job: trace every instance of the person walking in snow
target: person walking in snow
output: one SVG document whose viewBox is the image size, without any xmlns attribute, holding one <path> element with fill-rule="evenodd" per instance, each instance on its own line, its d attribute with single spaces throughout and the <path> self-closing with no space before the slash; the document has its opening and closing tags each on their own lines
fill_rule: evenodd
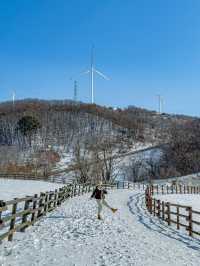
<svg viewBox="0 0 200 266">
<path fill-rule="evenodd" d="M 91 198 L 95 198 L 97 203 L 98 209 L 98 213 L 97 217 L 100 221 L 102 219 L 101 214 L 101 210 L 102 212 L 103 205 L 110 209 L 113 213 L 114 213 L 118 210 L 109 206 L 105 199 L 105 194 L 107 194 L 107 191 L 106 190 L 102 188 L 102 183 L 99 183 L 96 187 L 91 196 Z"/>
</svg>

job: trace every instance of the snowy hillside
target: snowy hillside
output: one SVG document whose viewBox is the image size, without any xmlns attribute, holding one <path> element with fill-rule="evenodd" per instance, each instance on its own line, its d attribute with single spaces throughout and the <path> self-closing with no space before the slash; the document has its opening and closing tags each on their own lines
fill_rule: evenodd
<svg viewBox="0 0 200 266">
<path fill-rule="evenodd" d="M 46 182 L 42 181 L 37 181 L 21 180 L 1 179 L 0 180 L 0 200 L 10 200 L 16 197 L 23 197 L 27 195 L 31 196 L 38 193 L 58 189 L 58 188 L 64 186 L 60 184 Z"/>
<path fill-rule="evenodd" d="M 96 204 L 95 200 L 89 200 L 90 195 L 86 195 L 70 199 L 55 211 L 45 217 L 33 227 L 27 229 L 26 233 L 16 233 L 13 243 L 5 242 L 0 246 L 0 264 L 7 266 L 42 266 L 46 265 L 51 266 L 55 265 L 64 266 L 92 266 L 96 265 L 113 266 L 176 266 L 198 266 L 200 259 L 200 245 L 199 241 L 191 238 L 169 227 L 161 221 L 149 215 L 144 206 L 144 193 L 138 190 L 134 191 L 128 190 L 114 190 L 109 192 L 107 199 L 111 205 L 118 208 L 118 213 L 112 214 L 109 210 L 105 209 L 103 215 L 104 220 L 100 221 L 96 219 Z"/>
</svg>

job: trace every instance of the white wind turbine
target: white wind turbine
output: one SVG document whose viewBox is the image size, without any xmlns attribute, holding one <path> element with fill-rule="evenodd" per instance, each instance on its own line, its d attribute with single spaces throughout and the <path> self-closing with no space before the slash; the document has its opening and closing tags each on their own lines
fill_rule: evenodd
<svg viewBox="0 0 200 266">
<path fill-rule="evenodd" d="M 155 96 L 159 97 L 158 98 L 158 113 L 161 114 L 162 114 L 163 110 L 164 102 L 164 97 L 159 94 Z"/>
<path fill-rule="evenodd" d="M 94 101 L 94 79 L 95 73 L 102 77 L 106 80 L 109 80 L 109 78 L 98 70 L 96 68 L 95 70 L 94 61 L 94 46 L 92 46 L 91 53 L 91 62 L 90 69 L 82 73 L 83 74 L 90 74 L 90 78 L 91 94 L 91 102 L 93 105 Z"/>
<path fill-rule="evenodd" d="M 12 98 L 13 106 L 14 108 L 15 104 L 16 93 L 13 89 L 12 94 Z"/>
</svg>

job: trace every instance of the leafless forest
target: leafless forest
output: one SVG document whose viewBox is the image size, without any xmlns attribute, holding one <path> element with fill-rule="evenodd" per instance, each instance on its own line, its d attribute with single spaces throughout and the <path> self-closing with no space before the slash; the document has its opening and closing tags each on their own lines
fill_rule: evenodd
<svg viewBox="0 0 200 266">
<path fill-rule="evenodd" d="M 9 102 L 0 104 L 0 169 L 1 173 L 21 173 L 39 175 L 47 175 L 61 158 L 62 153 L 68 154 L 72 154 L 72 159 L 71 164 L 76 165 L 75 177 L 82 182 L 86 182 L 92 178 L 98 179 L 100 177 L 106 180 L 114 179 L 118 170 L 116 165 L 120 162 L 115 158 L 117 154 L 122 154 L 130 151 L 136 143 L 147 143 L 152 145 L 165 144 L 159 151 L 152 150 L 148 157 L 143 154 L 131 157 L 129 163 L 123 170 L 128 178 L 135 181 L 139 179 L 141 180 L 185 174 L 199 171 L 200 144 L 199 135 L 200 124 L 198 119 L 184 116 L 180 116 L 161 114 L 132 106 L 125 109 L 116 109 L 94 105 L 64 101 L 22 100 L 24 101 L 17 101 L 14 105 Z M 142 172 L 141 169 L 147 169 Z"/>
</svg>

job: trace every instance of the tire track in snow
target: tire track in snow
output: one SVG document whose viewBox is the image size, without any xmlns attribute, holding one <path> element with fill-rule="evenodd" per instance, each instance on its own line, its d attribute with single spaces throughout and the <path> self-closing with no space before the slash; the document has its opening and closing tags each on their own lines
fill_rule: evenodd
<svg viewBox="0 0 200 266">
<path fill-rule="evenodd" d="M 199 251 L 200 249 L 200 240 L 195 238 L 191 238 L 191 237 L 185 235 L 184 231 L 179 231 L 170 226 L 166 225 L 166 223 L 160 219 L 156 217 L 151 215 L 147 210 L 145 206 L 145 197 L 143 193 L 138 193 L 133 196 L 130 197 L 128 202 L 127 205 L 129 208 L 130 212 L 136 216 L 139 222 L 149 230 L 156 232 L 154 233 L 159 233 L 169 238 L 174 239 L 186 245 L 188 248 Z"/>
</svg>

